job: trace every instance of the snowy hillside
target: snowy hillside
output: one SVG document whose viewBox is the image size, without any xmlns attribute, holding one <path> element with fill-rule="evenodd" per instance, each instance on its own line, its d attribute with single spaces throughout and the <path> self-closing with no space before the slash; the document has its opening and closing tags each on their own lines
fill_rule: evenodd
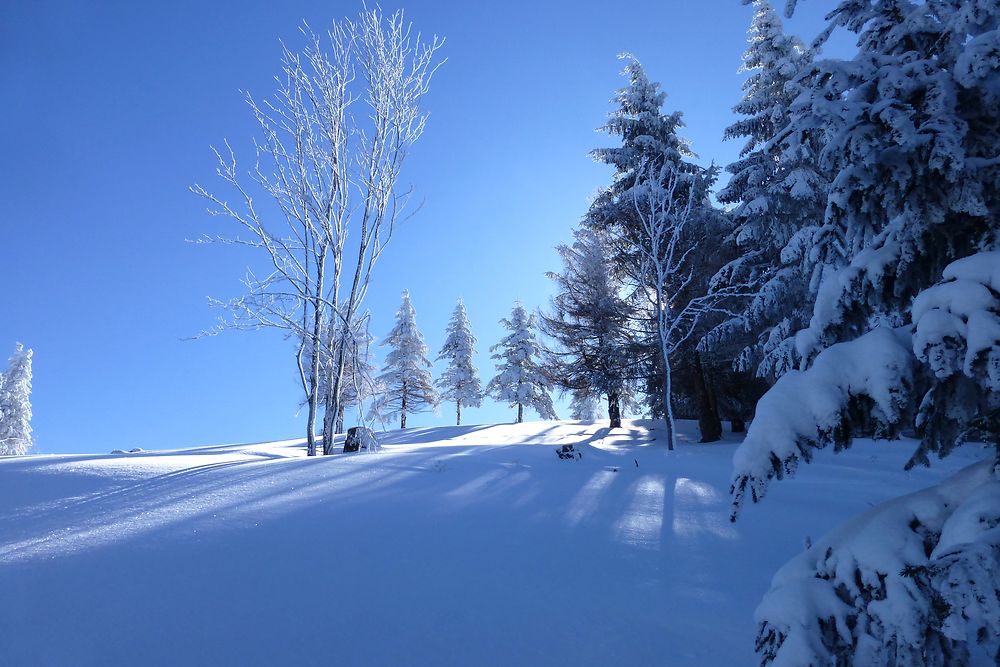
<svg viewBox="0 0 1000 667">
<path fill-rule="evenodd" d="M 802 548 L 805 536 L 816 537 L 873 504 L 933 483 L 978 459 L 980 452 L 970 446 L 929 470 L 900 472 L 914 444 L 859 442 L 853 450 L 802 468 L 796 478 L 773 486 L 763 504 L 747 508 L 737 524 L 728 522 L 731 461 L 736 442 L 694 445 L 692 424 L 682 424 L 680 448 L 669 454 L 650 422 L 631 422 L 612 436 L 596 425 L 576 422 L 537 422 L 528 424 L 417 429 L 387 433 L 383 453 L 306 458 L 301 441 L 117 455 L 36 456 L 0 459 L 0 663 L 44 665 L 310 664 L 435 665 L 587 664 L 755 665 L 753 612 L 777 569 Z M 582 446 L 583 459 L 560 461 L 552 449 L 567 442 Z"/>
</svg>

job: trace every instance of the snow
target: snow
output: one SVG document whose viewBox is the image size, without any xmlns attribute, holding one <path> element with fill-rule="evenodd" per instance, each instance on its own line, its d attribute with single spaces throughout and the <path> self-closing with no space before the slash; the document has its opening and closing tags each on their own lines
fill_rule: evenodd
<svg viewBox="0 0 1000 667">
<path fill-rule="evenodd" d="M 982 455 L 969 445 L 929 470 L 900 471 L 915 443 L 862 441 L 770 490 L 768 502 L 746 510 L 738 523 L 728 522 L 729 465 L 737 440 L 699 446 L 694 423 L 680 423 L 678 450 L 666 453 L 663 432 L 650 421 L 633 421 L 611 434 L 598 422 L 552 422 L 418 429 L 380 433 L 383 452 L 305 458 L 302 440 L 115 455 L 27 456 L 0 460 L 0 663 L 57 665 L 304 664 L 506 665 L 515 664 L 669 664 L 675 667 L 754 664 L 754 610 L 779 566 L 801 550 L 805 536 L 816 537 L 879 502 L 929 486 Z M 560 461 L 552 450 L 567 443 L 583 451 L 583 459 Z M 955 540 L 965 534 L 955 513 Z"/>
<path fill-rule="evenodd" d="M 1000 532 L 997 528 L 1000 488 L 991 461 L 983 461 L 969 466 L 938 485 L 880 504 L 825 536 L 779 570 L 755 615 L 767 635 L 774 633 L 782 638 L 772 665 L 831 664 L 833 650 L 819 641 L 823 634 L 818 625 L 820 619 L 832 619 L 842 642 L 851 647 L 852 627 L 857 635 L 856 664 L 935 664 L 929 630 L 936 618 L 929 596 L 921 588 L 925 571 L 933 580 L 955 565 L 941 558 L 953 554 L 962 566 L 965 550 L 978 557 L 977 548 L 1000 544 Z M 969 640 L 975 654 L 978 625 L 997 624 L 997 612 L 967 615 L 968 601 L 991 597 L 996 577 L 994 556 L 990 574 L 949 582 L 940 588 L 945 596 L 966 597 L 947 612 L 951 639 Z M 940 534 L 940 544 L 930 552 L 927 545 Z M 996 651 L 996 639 L 988 641 Z"/>
<path fill-rule="evenodd" d="M 853 401 L 860 397 L 872 399 L 875 422 L 886 429 L 899 425 L 905 415 L 906 391 L 912 385 L 913 363 L 908 330 L 879 327 L 854 340 L 836 344 L 820 353 L 811 367 L 804 371 L 789 371 L 778 380 L 758 402 L 756 412 L 759 417 L 750 427 L 747 438 L 734 455 L 733 464 L 734 514 L 738 511 L 748 489 L 754 502 L 762 498 L 771 479 L 794 471 L 800 459 L 809 461 L 812 456 L 810 448 L 822 448 L 833 442 L 838 448 L 849 444 L 848 434 L 843 432 L 845 417 Z"/>
<path fill-rule="evenodd" d="M 950 263 L 942 273 L 946 280 L 919 293 L 912 304 L 912 317 L 914 324 L 913 350 L 919 359 L 926 360 L 937 377 L 942 379 L 961 371 L 971 378 L 979 378 L 984 385 L 995 391 L 1000 387 L 995 371 L 997 350 L 1000 345 L 1000 300 L 995 295 L 1000 289 L 1000 252 L 982 252 Z M 984 362 L 985 373 L 977 373 L 979 364 Z"/>
</svg>

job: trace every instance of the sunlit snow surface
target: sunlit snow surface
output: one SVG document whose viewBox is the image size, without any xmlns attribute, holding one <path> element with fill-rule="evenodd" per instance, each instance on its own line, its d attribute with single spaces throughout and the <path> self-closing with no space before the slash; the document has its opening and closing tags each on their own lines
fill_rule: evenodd
<svg viewBox="0 0 1000 667">
<path fill-rule="evenodd" d="M 736 441 L 696 445 L 692 425 L 683 424 L 680 448 L 670 454 L 653 422 L 631 422 L 611 434 L 599 423 L 539 422 L 522 424 L 397 430 L 383 435 L 384 451 L 307 459 L 301 441 L 115 455 L 0 458 L 0 665 L 207 665 L 228 664 L 449 665 L 610 664 L 753 665 L 753 611 L 778 567 L 801 549 L 806 534 L 814 538 L 875 502 L 933 483 L 981 454 L 971 446 L 928 471 L 901 472 L 913 443 L 859 443 L 853 451 L 803 467 L 795 479 L 775 484 L 762 505 L 747 508 L 737 524 L 728 522 L 730 463 Z M 554 447 L 571 442 L 584 452 L 582 460 L 558 460 Z"/>
</svg>

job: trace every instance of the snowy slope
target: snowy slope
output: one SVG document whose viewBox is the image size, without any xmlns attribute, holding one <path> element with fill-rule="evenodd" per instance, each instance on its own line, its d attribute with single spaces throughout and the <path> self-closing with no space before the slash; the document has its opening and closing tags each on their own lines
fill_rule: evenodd
<svg viewBox="0 0 1000 667">
<path fill-rule="evenodd" d="M 0 458 L 0 664 L 63 665 L 289 664 L 410 665 L 616 664 L 753 665 L 753 612 L 776 569 L 801 549 L 805 535 L 815 538 L 871 504 L 935 482 L 980 456 L 970 446 L 929 471 L 901 472 L 914 443 L 859 443 L 853 450 L 802 468 L 795 479 L 773 485 L 764 504 L 746 508 L 738 524 L 728 522 L 728 488 L 735 442 L 693 445 L 693 425 L 683 424 L 680 449 L 670 454 L 650 422 L 632 422 L 611 437 L 598 425 L 575 422 L 538 422 L 529 424 L 415 429 L 384 434 L 385 451 L 307 459 L 300 441 L 117 455 Z M 561 443 L 583 444 L 583 460 L 559 461 L 552 449 Z"/>
</svg>

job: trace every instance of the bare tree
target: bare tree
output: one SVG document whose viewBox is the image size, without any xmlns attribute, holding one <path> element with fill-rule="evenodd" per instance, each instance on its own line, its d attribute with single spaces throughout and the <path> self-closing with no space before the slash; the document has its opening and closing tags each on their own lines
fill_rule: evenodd
<svg viewBox="0 0 1000 667">
<path fill-rule="evenodd" d="M 360 200 L 355 217 L 357 225 L 357 241 L 353 279 L 348 292 L 331 314 L 339 320 L 343 331 L 349 331 L 367 293 L 373 269 L 408 201 L 412 190 L 397 191 L 397 184 L 402 166 L 411 147 L 423 133 L 427 116 L 420 106 L 433 75 L 440 63 L 435 63 L 435 54 L 444 41 L 435 37 L 428 43 L 412 33 L 412 25 L 405 22 L 400 10 L 383 22 L 380 8 L 363 14 L 356 27 L 358 60 L 362 78 L 367 85 L 365 99 L 368 110 L 368 124 L 358 132 L 356 187 Z M 332 451 L 335 421 L 343 391 L 344 369 L 348 340 L 342 337 L 337 343 L 340 349 L 333 352 L 335 361 L 323 424 L 324 454 Z M 344 229 L 337 237 L 335 252 L 340 257 L 344 256 L 347 237 Z"/>
<path fill-rule="evenodd" d="M 239 195 L 233 205 L 196 184 L 191 190 L 212 202 L 211 214 L 227 216 L 239 224 L 245 236 L 202 238 L 201 242 L 220 242 L 258 249 L 267 268 L 262 275 L 249 268 L 243 282 L 247 293 L 227 302 L 213 301 L 230 312 L 214 330 L 274 328 L 285 332 L 297 342 L 295 358 L 308 409 L 307 442 L 309 456 L 316 453 L 315 423 L 320 409 L 320 373 L 326 359 L 331 360 L 323 430 L 324 454 L 332 451 L 350 336 L 368 289 L 373 269 L 409 199 L 410 191 L 398 192 L 397 182 L 405 156 L 423 131 L 427 115 L 419 107 L 437 65 L 435 55 L 443 40 L 423 40 L 398 11 L 387 18 L 378 7 L 363 12 L 357 20 L 336 21 L 324 39 L 305 26 L 301 29 L 308 46 L 299 54 L 282 45 L 282 69 L 274 99 L 259 103 L 247 93 L 246 99 L 260 130 L 254 167 L 246 174 L 238 170 L 234 153 L 227 142 L 225 154 L 217 151 L 219 177 Z M 253 198 L 258 191 L 268 196 L 266 205 L 258 205 Z M 341 285 L 345 270 L 353 277 L 349 285 Z"/>
<path fill-rule="evenodd" d="M 697 329 L 701 318 L 710 313 L 729 313 L 724 302 L 732 297 L 743 295 L 747 285 L 731 285 L 721 290 L 693 296 L 687 295 L 696 276 L 696 268 L 692 260 L 704 237 L 690 228 L 698 213 L 697 205 L 706 197 L 704 178 L 698 174 L 684 173 L 668 162 L 661 167 L 647 166 L 641 169 L 632 196 L 639 223 L 638 228 L 639 281 L 641 292 L 646 295 L 659 347 L 663 384 L 662 405 L 669 449 L 673 451 L 675 443 L 675 428 L 672 404 L 672 358 Z"/>
</svg>

